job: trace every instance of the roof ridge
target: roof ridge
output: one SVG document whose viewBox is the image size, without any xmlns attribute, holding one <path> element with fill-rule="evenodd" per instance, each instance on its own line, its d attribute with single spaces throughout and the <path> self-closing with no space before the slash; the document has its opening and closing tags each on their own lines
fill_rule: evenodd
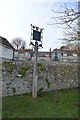
<svg viewBox="0 0 80 120">
<path fill-rule="evenodd" d="M 0 39 L 0 43 L 1 43 L 9 47 L 14 49 L 14 48 L 9 42 L 6 38 L 0 36 L 2 39 Z"/>
</svg>

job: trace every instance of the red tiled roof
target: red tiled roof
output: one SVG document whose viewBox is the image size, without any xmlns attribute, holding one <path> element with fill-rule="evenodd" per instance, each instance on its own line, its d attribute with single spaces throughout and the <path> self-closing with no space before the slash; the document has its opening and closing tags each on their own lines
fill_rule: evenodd
<svg viewBox="0 0 80 120">
<path fill-rule="evenodd" d="M 15 50 L 15 52 L 23 53 L 28 52 L 33 52 L 33 49 L 17 49 L 19 50 Z"/>
</svg>

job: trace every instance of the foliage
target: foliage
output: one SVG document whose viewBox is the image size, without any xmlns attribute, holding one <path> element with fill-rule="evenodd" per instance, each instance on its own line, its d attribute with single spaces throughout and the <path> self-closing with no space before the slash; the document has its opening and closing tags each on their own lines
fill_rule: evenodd
<svg viewBox="0 0 80 120">
<path fill-rule="evenodd" d="M 54 80 L 57 81 L 56 77 Z"/>
<path fill-rule="evenodd" d="M 51 84 L 46 77 L 47 87 L 50 88 L 50 84 Z"/>
<path fill-rule="evenodd" d="M 15 87 L 12 87 L 13 93 L 14 95 L 16 92 L 16 91 Z"/>
<path fill-rule="evenodd" d="M 25 76 L 27 70 L 28 72 L 29 68 L 30 67 L 24 67 L 23 69 L 22 76 Z"/>
<path fill-rule="evenodd" d="M 11 75 L 13 70 L 16 66 L 16 64 L 12 62 L 10 62 L 4 61 L 3 63 L 5 67 L 9 72 Z"/>
<path fill-rule="evenodd" d="M 38 68 L 41 70 L 39 71 L 44 71 L 43 65 L 40 63 L 38 63 Z"/>
<path fill-rule="evenodd" d="M 27 71 L 31 68 L 29 66 L 23 67 L 21 71 L 20 69 L 18 73 L 21 74 L 22 74 L 22 78 L 26 75 L 26 71 Z"/>
<path fill-rule="evenodd" d="M 40 88 L 38 92 L 38 96 L 42 96 L 43 88 Z"/>
<path fill-rule="evenodd" d="M 23 78 L 26 74 L 26 70 L 27 71 L 31 68 L 28 66 L 24 66 L 26 67 L 21 66 L 21 68 L 19 67 L 17 68 L 17 66 L 15 62 L 9 62 L 11 61 L 7 62 L 9 61 L 4 61 L 3 63 L 6 70 L 11 74 L 12 74 L 13 70 L 16 69 L 18 70 L 18 73 L 23 75 L 22 76 Z"/>
<path fill-rule="evenodd" d="M 39 92 L 42 92 L 43 90 L 43 88 L 41 88 L 40 87 Z"/>
</svg>

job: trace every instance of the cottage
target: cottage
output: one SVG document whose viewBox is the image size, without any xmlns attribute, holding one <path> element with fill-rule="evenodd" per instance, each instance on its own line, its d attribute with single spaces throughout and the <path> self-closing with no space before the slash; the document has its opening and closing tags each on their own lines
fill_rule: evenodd
<svg viewBox="0 0 80 120">
<path fill-rule="evenodd" d="M 68 46 L 70 47 L 64 46 L 63 46 L 59 49 L 61 49 L 61 60 L 62 60 L 66 61 L 64 60 L 68 61 L 66 60 L 77 61 L 78 59 L 78 55 L 77 48 L 75 48 L 71 46 L 72 47 Z"/>
<path fill-rule="evenodd" d="M 59 49 L 54 49 L 52 52 L 52 58 L 53 62 L 54 60 L 67 61 L 77 61 L 78 59 L 78 54 L 76 50 L 62 49 L 62 47 Z"/>
<path fill-rule="evenodd" d="M 17 60 L 28 60 L 32 59 L 33 51 L 33 49 L 18 49 L 20 50 L 15 50 L 14 59 Z"/>
<path fill-rule="evenodd" d="M 44 60 L 47 61 L 45 60 L 50 60 L 50 52 L 46 51 L 39 51 L 38 54 L 38 60 Z"/>
<path fill-rule="evenodd" d="M 61 58 L 61 53 L 60 49 L 57 49 L 57 48 L 53 50 L 52 53 L 52 58 L 53 62 L 55 60 L 60 60 Z"/>
<path fill-rule="evenodd" d="M 5 60 L 9 59 L 7 60 L 13 60 L 14 58 L 14 50 L 13 46 L 9 43 L 7 39 L 0 36 L 0 58 L 3 59 L 7 59 Z"/>
</svg>

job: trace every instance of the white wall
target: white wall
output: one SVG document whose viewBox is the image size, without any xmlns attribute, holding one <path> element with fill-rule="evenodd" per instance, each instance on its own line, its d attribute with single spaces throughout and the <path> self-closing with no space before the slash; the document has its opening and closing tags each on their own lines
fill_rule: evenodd
<svg viewBox="0 0 80 120">
<path fill-rule="evenodd" d="M 48 60 L 49 62 L 50 58 L 51 57 L 38 57 L 38 60 L 43 60 L 47 61 Z"/>
<path fill-rule="evenodd" d="M 58 53 L 58 59 L 60 59 L 60 61 L 65 60 L 63 61 L 71 60 L 75 60 L 73 61 L 78 60 L 78 58 L 77 54 L 73 54 L 73 56 L 67 56 L 67 53 L 64 53 L 62 57 L 61 54 Z M 55 55 L 55 53 L 52 53 L 52 59 L 54 59 Z"/>
<path fill-rule="evenodd" d="M 0 57 L 2 58 L 13 59 L 13 50 L 10 49 L 5 47 L 0 44 Z"/>
</svg>

